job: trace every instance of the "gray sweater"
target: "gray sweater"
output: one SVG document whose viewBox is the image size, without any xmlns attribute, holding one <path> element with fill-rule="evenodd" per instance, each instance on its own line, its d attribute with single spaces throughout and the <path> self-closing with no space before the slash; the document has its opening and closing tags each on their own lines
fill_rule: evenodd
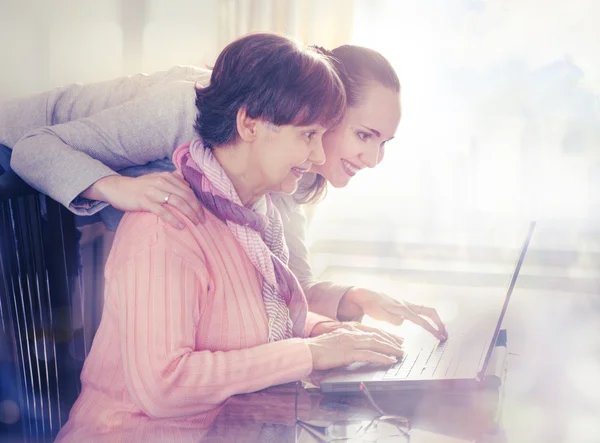
<svg viewBox="0 0 600 443">
<path fill-rule="evenodd" d="M 210 71 L 190 66 L 178 66 L 167 71 L 146 75 L 140 74 L 99 83 L 84 85 L 73 84 L 47 92 L 0 103 L 0 143 L 13 149 L 11 167 L 30 185 L 61 203 L 75 213 L 81 215 L 92 215 L 104 207 L 106 203 L 79 198 L 79 194 L 101 178 L 115 174 L 122 169 L 170 157 L 176 147 L 194 138 L 193 125 L 196 115 L 194 84 L 205 85 L 210 81 Z M 302 284 L 312 311 L 335 318 L 340 299 L 350 287 L 336 285 L 329 282 L 314 282 L 305 241 L 306 221 L 301 208 L 290 196 L 274 195 L 273 200 L 282 214 L 287 242 L 290 249 L 290 267 Z"/>
</svg>

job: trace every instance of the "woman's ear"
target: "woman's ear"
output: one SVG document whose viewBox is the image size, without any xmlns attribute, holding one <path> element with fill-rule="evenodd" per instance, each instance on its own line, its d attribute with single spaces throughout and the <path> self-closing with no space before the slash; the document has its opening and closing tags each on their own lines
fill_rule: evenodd
<svg viewBox="0 0 600 443">
<path fill-rule="evenodd" d="M 236 123 L 237 131 L 242 141 L 249 142 L 254 142 L 257 136 L 257 125 L 258 123 L 257 119 L 252 118 L 247 115 L 245 105 L 238 110 L 236 118 Z"/>
</svg>

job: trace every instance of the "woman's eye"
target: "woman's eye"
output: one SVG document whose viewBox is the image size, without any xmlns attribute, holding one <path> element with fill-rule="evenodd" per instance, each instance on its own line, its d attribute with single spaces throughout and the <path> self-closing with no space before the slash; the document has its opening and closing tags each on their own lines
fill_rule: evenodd
<svg viewBox="0 0 600 443">
<path fill-rule="evenodd" d="M 305 132 L 305 136 L 310 140 L 316 133 L 316 131 L 312 130 L 313 131 L 309 131 Z"/>
<path fill-rule="evenodd" d="M 371 134 L 370 133 L 362 132 L 357 132 L 357 136 L 363 141 L 364 141 L 368 140 L 371 136 Z"/>
</svg>

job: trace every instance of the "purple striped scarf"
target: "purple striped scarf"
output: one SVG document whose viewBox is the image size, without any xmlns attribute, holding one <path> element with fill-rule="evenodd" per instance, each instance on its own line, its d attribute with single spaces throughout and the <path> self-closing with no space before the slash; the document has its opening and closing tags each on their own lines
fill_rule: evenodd
<svg viewBox="0 0 600 443">
<path fill-rule="evenodd" d="M 204 148 L 202 141 L 196 137 L 191 143 L 180 146 L 173 155 L 174 162 L 194 191 L 203 206 L 217 217 L 225 222 L 255 267 L 263 277 L 262 293 L 268 320 L 270 342 L 288 338 L 304 336 L 307 312 L 307 302 L 298 281 L 287 266 L 289 254 L 284 238 L 281 216 L 267 195 L 254 205 L 254 210 L 243 206 L 233 185 L 223 169 L 209 149 Z M 257 212 L 261 206 L 267 210 L 264 215 Z"/>
</svg>

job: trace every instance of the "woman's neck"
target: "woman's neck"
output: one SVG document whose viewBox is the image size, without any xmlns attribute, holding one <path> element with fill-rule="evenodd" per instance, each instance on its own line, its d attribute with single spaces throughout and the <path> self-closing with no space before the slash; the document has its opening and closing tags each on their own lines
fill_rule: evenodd
<svg viewBox="0 0 600 443">
<path fill-rule="evenodd" d="M 237 145 L 223 145 L 218 147 L 213 150 L 213 154 L 231 181 L 243 205 L 249 207 L 255 203 L 269 191 L 261 187 L 261 179 L 258 168 L 254 167 L 250 154 L 251 150 L 249 146 L 239 144 Z"/>
</svg>

